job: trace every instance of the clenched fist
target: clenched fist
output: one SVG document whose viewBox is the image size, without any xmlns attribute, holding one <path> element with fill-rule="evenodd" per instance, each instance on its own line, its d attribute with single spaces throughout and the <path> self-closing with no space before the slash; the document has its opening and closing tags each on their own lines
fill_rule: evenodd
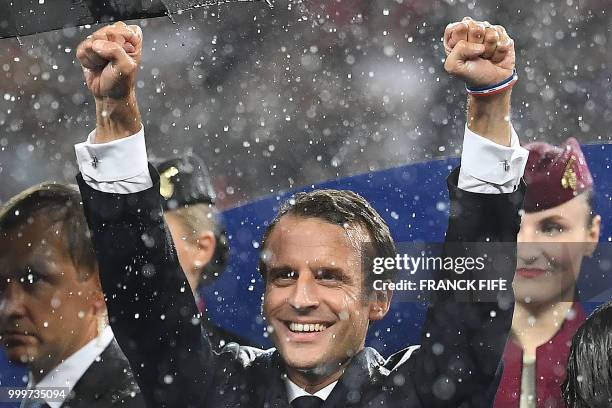
<svg viewBox="0 0 612 408">
<path fill-rule="evenodd" d="M 492 25 L 487 22 L 477 22 L 466 16 L 462 21 L 449 24 L 446 28 L 444 35 L 444 46 L 447 57 L 444 66 L 447 72 L 461 78 L 470 86 L 486 86 L 495 84 L 511 76 L 515 66 L 515 57 L 514 42 L 507 33 L 504 27 L 497 25 Z"/>
<path fill-rule="evenodd" d="M 142 33 L 140 27 L 135 25 L 127 26 L 124 22 L 119 22 L 100 29 L 86 39 L 78 46 L 76 55 L 83 68 L 86 84 L 96 99 L 106 98 L 121 99 L 126 97 L 135 90 L 136 77 L 142 54 Z"/>
<path fill-rule="evenodd" d="M 96 106 L 96 131 L 93 143 L 103 143 L 112 141 L 135 134 L 141 129 L 141 119 L 136 98 L 136 79 L 142 55 L 142 31 L 137 25 L 128 26 L 121 21 L 101 29 L 86 38 L 77 48 L 76 56 L 82 66 L 87 86 L 95 98 Z"/>
</svg>

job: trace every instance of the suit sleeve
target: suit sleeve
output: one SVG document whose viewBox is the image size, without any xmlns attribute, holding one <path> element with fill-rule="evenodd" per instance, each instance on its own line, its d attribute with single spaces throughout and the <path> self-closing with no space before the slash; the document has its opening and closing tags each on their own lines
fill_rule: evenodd
<svg viewBox="0 0 612 408">
<path fill-rule="evenodd" d="M 405 376 L 413 383 L 410 391 L 396 387 L 396 392 L 415 392 L 423 407 L 492 407 L 501 375 L 501 364 L 504 347 L 511 327 L 514 302 L 511 285 L 516 263 L 516 238 L 520 225 L 520 211 L 525 190 L 523 182 L 515 192 L 504 194 L 483 194 L 464 191 L 457 187 L 459 169 L 455 169 L 448 178 L 450 202 L 449 222 L 443 252 L 443 257 L 486 256 L 492 261 L 486 264 L 486 276 L 506 279 L 509 288 L 502 296 L 478 300 L 479 293 L 466 293 L 438 292 L 428 310 L 426 320 L 422 330 L 421 346 L 398 371 L 408 370 Z M 437 278 L 454 279 L 450 274 L 445 275 L 439 274 Z M 463 275 L 462 279 L 472 277 Z"/>
<path fill-rule="evenodd" d="M 163 407 L 207 407 L 205 397 L 213 385 L 217 359 L 206 337 L 202 335 L 197 307 L 179 263 L 168 229 L 164 222 L 159 193 L 159 177 L 154 169 L 150 167 L 154 187 L 132 194 L 103 193 L 88 186 L 80 174 L 76 177 L 82 194 L 85 213 L 92 235 L 92 240 L 98 261 L 102 286 L 105 293 L 110 323 L 118 341 L 136 375 L 139 384 L 148 406 Z"/>
</svg>

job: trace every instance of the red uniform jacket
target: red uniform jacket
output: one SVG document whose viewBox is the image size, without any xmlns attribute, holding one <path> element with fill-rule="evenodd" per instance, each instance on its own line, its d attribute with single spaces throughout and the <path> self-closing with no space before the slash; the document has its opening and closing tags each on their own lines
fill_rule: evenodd
<svg viewBox="0 0 612 408">
<path fill-rule="evenodd" d="M 567 360 L 573 335 L 585 320 L 586 316 L 580 303 L 576 302 L 572 307 L 574 313 L 572 318 L 567 318 L 557 333 L 547 342 L 536 349 L 536 384 L 537 408 L 561 408 L 565 407 L 561 394 L 561 386 L 565 380 Z M 521 347 L 510 338 L 506 345 L 503 358 L 504 366 L 504 372 L 497 393 L 494 408 L 518 408 L 520 400 L 523 351 Z"/>
</svg>

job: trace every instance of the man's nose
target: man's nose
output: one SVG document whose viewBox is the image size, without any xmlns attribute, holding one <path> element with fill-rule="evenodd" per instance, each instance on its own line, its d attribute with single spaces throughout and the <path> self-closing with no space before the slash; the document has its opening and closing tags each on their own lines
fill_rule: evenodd
<svg viewBox="0 0 612 408">
<path fill-rule="evenodd" d="M 300 272 L 296 283 L 294 286 L 293 292 L 290 297 L 289 302 L 294 309 L 299 310 L 305 310 L 317 307 L 319 304 L 318 294 L 316 281 L 313 277 L 310 271 L 303 271 L 305 272 Z"/>
<path fill-rule="evenodd" d="M 0 318 L 2 319 L 20 317 L 26 315 L 26 303 L 25 305 L 26 297 L 24 291 L 18 283 L 14 282 L 11 282 L 0 291 Z"/>
</svg>

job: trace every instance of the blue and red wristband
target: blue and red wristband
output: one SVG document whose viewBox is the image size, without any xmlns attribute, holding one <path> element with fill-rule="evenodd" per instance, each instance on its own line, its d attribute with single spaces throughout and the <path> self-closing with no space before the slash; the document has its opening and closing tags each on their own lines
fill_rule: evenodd
<svg viewBox="0 0 612 408">
<path fill-rule="evenodd" d="M 496 84 L 480 87 L 470 87 L 466 86 L 466 90 L 469 95 L 476 96 L 485 96 L 494 95 L 502 92 L 507 89 L 512 87 L 516 83 L 518 79 L 518 74 L 515 68 L 511 76 Z"/>
</svg>

